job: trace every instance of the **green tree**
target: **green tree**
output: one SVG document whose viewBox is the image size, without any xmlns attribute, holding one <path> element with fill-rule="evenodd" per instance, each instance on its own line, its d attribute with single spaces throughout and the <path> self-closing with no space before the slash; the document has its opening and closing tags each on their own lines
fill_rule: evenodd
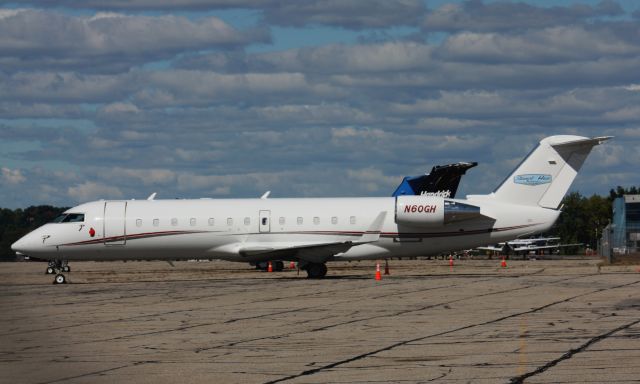
<svg viewBox="0 0 640 384">
<path fill-rule="evenodd" d="M 15 260 L 15 253 L 11 250 L 10 246 L 21 237 L 38 227 L 52 220 L 63 212 L 69 208 L 48 206 L 32 206 L 25 209 L 19 209 L 13 210 L 5 209 L 0 209 L 0 261 Z"/>
<path fill-rule="evenodd" d="M 595 249 L 598 238 L 601 234 L 603 229 L 611 220 L 612 212 L 611 199 L 597 195 L 587 198 L 583 196 L 578 192 L 573 192 L 566 195 L 563 201 L 562 212 L 556 223 L 550 232 L 551 235 L 560 237 L 563 243 L 580 243 Z M 612 190 L 610 196 L 617 191 Z"/>
</svg>

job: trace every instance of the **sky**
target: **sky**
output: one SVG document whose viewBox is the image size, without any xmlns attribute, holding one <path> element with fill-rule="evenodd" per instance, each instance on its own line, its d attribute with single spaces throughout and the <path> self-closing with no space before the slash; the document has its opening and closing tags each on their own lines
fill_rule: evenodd
<svg viewBox="0 0 640 384">
<path fill-rule="evenodd" d="M 640 1 L 583 1 L 319 0 L 298 1 L 266 0 L 39 0 L 8 2 L 0 0 L 0 207 L 13 208 L 44 204 L 67 206 L 98 199 L 142 199 L 156 191 L 159 198 L 213 198 L 258 197 L 270 189 L 272 197 L 389 196 L 405 175 L 427 174 L 433 165 L 462 161 L 479 162 L 463 179 L 459 194 L 490 193 L 542 138 L 552 135 L 615 136 L 614 140 L 594 150 L 572 187 L 584 195 L 605 194 L 614 186 L 640 186 Z"/>
</svg>

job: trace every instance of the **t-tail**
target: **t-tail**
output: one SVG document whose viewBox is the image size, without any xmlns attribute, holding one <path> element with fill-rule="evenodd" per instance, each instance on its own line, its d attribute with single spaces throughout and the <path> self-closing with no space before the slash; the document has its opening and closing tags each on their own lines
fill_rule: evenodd
<svg viewBox="0 0 640 384">
<path fill-rule="evenodd" d="M 498 201 L 522 205 L 537 206 L 553 209 L 558 209 L 562 200 L 569 189 L 577 174 L 593 147 L 606 141 L 612 137 L 601 137 L 591 138 L 578 136 L 561 135 L 544 138 L 539 144 L 521 163 L 509 177 L 494 191 L 493 196 Z"/>
</svg>

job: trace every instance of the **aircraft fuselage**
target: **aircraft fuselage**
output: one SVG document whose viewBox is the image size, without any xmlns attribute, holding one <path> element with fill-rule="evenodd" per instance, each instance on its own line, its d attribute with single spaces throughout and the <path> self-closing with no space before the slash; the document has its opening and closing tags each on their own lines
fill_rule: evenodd
<svg viewBox="0 0 640 384">
<path fill-rule="evenodd" d="M 71 208 L 67 212 L 85 215 L 82 222 L 51 223 L 39 228 L 13 246 L 23 253 L 45 259 L 86 260 L 135 259 L 161 259 L 174 260 L 200 258 L 215 258 L 233 261 L 254 261 L 271 259 L 269 255 L 244 255 L 238 252 L 243 244 L 299 244 L 356 241 L 363 235 L 379 213 L 384 211 L 388 213 L 380 230 L 380 239 L 374 243 L 358 245 L 335 255 L 336 259 L 369 259 L 431 255 L 454 249 L 462 249 L 510 239 L 523 235 L 544 231 L 550 227 L 557 217 L 559 211 L 535 207 L 513 206 L 486 201 L 478 203 L 484 216 L 496 218 L 496 221 L 480 220 L 463 221 L 437 226 L 411 226 L 399 224 L 395 221 L 396 198 L 378 198 L 354 198 L 230 199 L 96 201 Z M 430 202 L 433 198 L 424 197 L 425 204 L 430 210 L 407 209 L 416 214 L 432 214 L 435 209 Z M 447 199 L 448 202 L 474 203 L 474 201 Z"/>
</svg>

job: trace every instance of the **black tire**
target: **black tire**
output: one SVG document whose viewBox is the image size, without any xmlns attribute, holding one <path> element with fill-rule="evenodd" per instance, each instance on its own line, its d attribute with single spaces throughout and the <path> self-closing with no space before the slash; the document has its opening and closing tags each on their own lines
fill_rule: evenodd
<svg viewBox="0 0 640 384">
<path fill-rule="evenodd" d="M 55 272 L 54 268 L 50 266 L 48 268 L 47 266 L 46 273 L 47 274 L 54 274 Z"/>
<path fill-rule="evenodd" d="M 64 271 L 62 272 L 67 272 L 67 273 L 71 271 L 70 267 L 68 265 L 64 265 L 66 266 L 63 266 L 62 270 Z"/>
<path fill-rule="evenodd" d="M 308 275 L 308 278 L 313 279 L 318 279 L 323 278 L 325 277 L 327 272 L 327 268 L 325 264 L 323 263 L 311 263 L 306 266 L 306 270 Z"/>
<path fill-rule="evenodd" d="M 58 274 L 55 276 L 54 283 L 55 284 L 64 284 L 66 283 L 66 279 L 64 275 L 62 274 Z"/>
</svg>

